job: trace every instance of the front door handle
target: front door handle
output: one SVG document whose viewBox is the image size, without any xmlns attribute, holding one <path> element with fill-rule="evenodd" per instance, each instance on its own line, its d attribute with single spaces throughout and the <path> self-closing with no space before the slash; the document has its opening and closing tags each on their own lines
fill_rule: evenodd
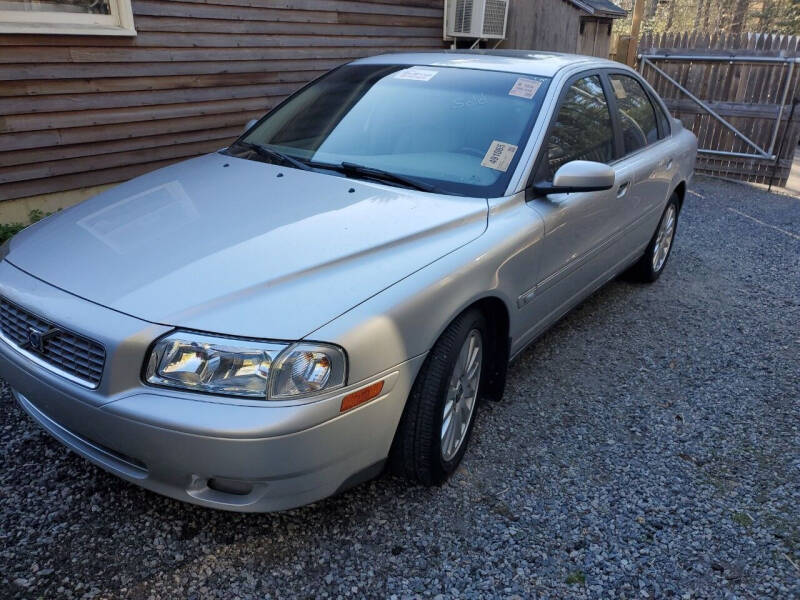
<svg viewBox="0 0 800 600">
<path fill-rule="evenodd" d="M 629 182 L 625 182 L 621 184 L 620 185 L 617 191 L 617 197 L 620 198 L 626 195 L 627 192 L 629 188 Z"/>
</svg>

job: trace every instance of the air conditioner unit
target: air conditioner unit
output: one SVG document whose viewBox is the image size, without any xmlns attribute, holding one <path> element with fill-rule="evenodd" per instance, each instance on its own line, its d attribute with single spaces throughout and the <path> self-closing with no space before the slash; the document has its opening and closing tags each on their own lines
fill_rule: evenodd
<svg viewBox="0 0 800 600">
<path fill-rule="evenodd" d="M 500 39 L 506 39 L 506 26 L 509 0 L 445 0 L 445 38 Z"/>
</svg>

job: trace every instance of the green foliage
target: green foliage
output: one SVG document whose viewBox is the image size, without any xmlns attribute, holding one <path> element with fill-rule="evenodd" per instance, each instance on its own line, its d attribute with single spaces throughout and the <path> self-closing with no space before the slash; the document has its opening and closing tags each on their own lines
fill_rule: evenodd
<svg viewBox="0 0 800 600">
<path fill-rule="evenodd" d="M 19 223 L 0 224 L 0 244 L 4 243 L 14 235 L 29 225 L 39 221 L 53 213 L 45 213 L 38 209 L 34 209 L 29 212 L 29 221 L 27 224 Z"/>
<path fill-rule="evenodd" d="M 0 224 L 0 243 L 3 243 L 12 237 L 17 233 L 23 229 L 25 225 L 18 223 L 12 223 L 10 224 Z"/>
<path fill-rule="evenodd" d="M 585 582 L 585 574 L 581 571 L 574 571 L 569 574 L 564 582 L 571 585 L 583 585 Z"/>
<path fill-rule="evenodd" d="M 38 209 L 34 209 L 29 212 L 29 218 L 30 224 L 35 223 L 52 214 L 52 212 L 45 213 Z"/>
</svg>

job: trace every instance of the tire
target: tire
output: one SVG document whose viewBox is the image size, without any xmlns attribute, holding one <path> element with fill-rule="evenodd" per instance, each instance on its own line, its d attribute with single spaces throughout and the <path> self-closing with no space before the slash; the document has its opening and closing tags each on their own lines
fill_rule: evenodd
<svg viewBox="0 0 800 600">
<path fill-rule="evenodd" d="M 390 457 L 390 467 L 395 474 L 428 486 L 441 484 L 455 471 L 467 448 L 483 386 L 486 380 L 488 339 L 487 322 L 481 311 L 470 309 L 457 317 L 440 336 L 421 368 L 410 393 L 394 441 Z M 463 349 L 476 339 L 476 335 L 480 337 L 479 362 L 476 368 L 478 380 L 474 385 L 474 397 L 470 408 L 468 400 L 472 393 L 472 385 L 461 384 L 461 397 L 452 384 L 458 369 L 465 365 Z M 443 426 L 446 422 L 455 427 L 459 424 L 468 409 L 469 413 L 460 442 L 451 454 L 452 444 L 443 441 Z M 450 406 L 450 422 L 445 419 L 445 409 Z"/>
<path fill-rule="evenodd" d="M 670 198 L 665 208 L 658 225 L 642 257 L 624 273 L 624 277 L 630 281 L 645 283 L 651 283 L 657 280 L 663 271 L 668 261 L 674 241 L 674 237 L 676 232 L 679 212 L 678 196 L 674 193 Z M 664 245 L 667 241 L 666 250 Z M 662 236 L 667 234 L 668 238 Z"/>
</svg>

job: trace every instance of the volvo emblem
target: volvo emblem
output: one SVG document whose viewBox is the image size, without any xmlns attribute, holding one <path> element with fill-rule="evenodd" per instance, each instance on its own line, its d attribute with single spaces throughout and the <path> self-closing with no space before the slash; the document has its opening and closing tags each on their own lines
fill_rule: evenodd
<svg viewBox="0 0 800 600">
<path fill-rule="evenodd" d="M 29 327 L 27 333 L 27 345 L 33 350 L 39 353 L 44 353 L 44 345 L 47 339 L 58 333 L 57 329 L 53 328 L 46 331 L 43 331 L 35 327 Z"/>
</svg>

